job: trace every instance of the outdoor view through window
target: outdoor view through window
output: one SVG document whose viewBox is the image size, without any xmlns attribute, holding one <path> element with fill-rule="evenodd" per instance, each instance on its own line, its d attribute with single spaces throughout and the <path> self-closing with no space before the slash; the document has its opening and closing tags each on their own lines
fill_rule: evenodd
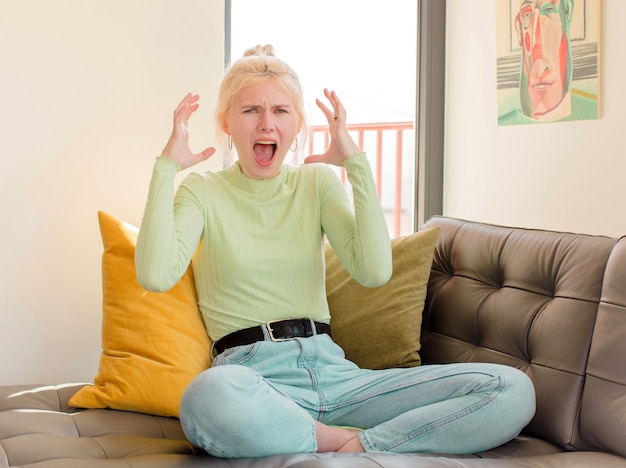
<svg viewBox="0 0 626 468">
<path fill-rule="evenodd" d="M 414 134 L 417 46 L 417 6 L 415 0 L 326 0 L 304 1 L 282 0 L 231 0 L 231 30 L 230 45 L 231 61 L 241 57 L 245 49 L 258 44 L 273 44 L 278 57 L 290 64 L 300 76 L 304 90 L 311 134 L 299 157 L 294 157 L 294 163 L 298 163 L 306 153 L 321 152 L 325 144 L 325 118 L 315 104 L 315 99 L 323 96 L 323 88 L 336 90 L 348 113 L 348 126 L 358 144 L 366 150 L 375 177 L 391 235 L 395 237 L 413 232 L 413 214 L 415 167 L 415 139 Z"/>
</svg>

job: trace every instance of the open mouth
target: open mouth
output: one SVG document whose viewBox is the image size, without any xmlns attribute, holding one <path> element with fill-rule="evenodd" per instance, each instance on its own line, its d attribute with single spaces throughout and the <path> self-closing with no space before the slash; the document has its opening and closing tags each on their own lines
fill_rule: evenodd
<svg viewBox="0 0 626 468">
<path fill-rule="evenodd" d="M 262 166 L 269 166 L 273 161 L 276 150 L 276 143 L 271 141 L 258 141 L 254 146 L 254 152 L 257 163 Z"/>
</svg>

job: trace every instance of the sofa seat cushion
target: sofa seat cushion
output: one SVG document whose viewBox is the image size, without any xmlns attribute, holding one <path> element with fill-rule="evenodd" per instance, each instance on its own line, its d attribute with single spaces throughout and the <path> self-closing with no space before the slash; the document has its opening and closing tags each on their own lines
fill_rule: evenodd
<svg viewBox="0 0 626 468">
<path fill-rule="evenodd" d="M 107 409 L 76 409 L 68 405 L 68 399 L 85 384 L 56 386 L 12 386 L 0 387 L 0 466 L 19 466 L 23 468 L 117 468 L 216 467 L 265 468 L 269 466 L 278 468 L 335 467 L 339 466 L 380 468 L 447 467 L 461 468 L 484 467 L 626 467 L 626 459 L 613 455 L 595 452 L 566 453 L 554 445 L 536 438 L 522 436 L 501 447 L 480 454 L 464 456 L 425 454 L 364 453 L 360 454 L 296 454 L 257 459 L 227 460 L 211 457 L 193 447 L 185 438 L 178 419 Z"/>
<path fill-rule="evenodd" d="M 120 459 L 142 455 L 167 453 L 188 454 L 200 453 L 185 438 L 178 419 L 122 411 L 102 409 L 79 410 L 68 406 L 68 399 L 85 384 L 63 386 L 16 386 L 0 387 L 0 443 L 6 459 L 5 466 L 21 466 L 53 459 Z M 4 465 L 0 455 L 0 466 Z"/>
</svg>

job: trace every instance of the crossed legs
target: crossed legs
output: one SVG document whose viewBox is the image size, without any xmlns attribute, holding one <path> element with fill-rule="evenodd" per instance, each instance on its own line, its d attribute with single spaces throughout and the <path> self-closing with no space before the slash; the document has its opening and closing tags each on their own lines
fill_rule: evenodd
<svg viewBox="0 0 626 468">
<path fill-rule="evenodd" d="M 461 364 L 386 371 L 347 371 L 345 380 L 339 385 L 331 375 L 332 389 L 324 392 L 324 404 L 315 409 L 307 402 L 297 402 L 302 394 L 292 397 L 287 394 L 288 387 L 267 380 L 252 368 L 236 365 L 219 366 L 207 371 L 194 380 L 185 393 L 181 406 L 181 419 L 185 432 L 190 440 L 214 455 L 228 458 L 259 457 L 273 454 L 333 451 L 372 451 L 472 453 L 499 445 L 513 438 L 530 419 L 534 411 L 534 394 L 530 381 L 523 373 L 505 366 L 474 364 Z M 347 425 L 363 427 L 364 431 L 356 431 L 333 425 Z M 319 396 L 320 387 L 311 392 Z"/>
</svg>

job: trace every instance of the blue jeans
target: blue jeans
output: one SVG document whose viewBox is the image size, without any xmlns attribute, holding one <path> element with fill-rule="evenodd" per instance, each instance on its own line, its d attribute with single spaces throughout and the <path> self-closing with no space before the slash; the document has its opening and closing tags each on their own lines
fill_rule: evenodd
<svg viewBox="0 0 626 468">
<path fill-rule="evenodd" d="M 329 425 L 353 426 L 366 429 L 358 435 L 366 451 L 473 453 L 492 448 L 513 439 L 535 414 L 535 397 L 533 385 L 524 373 L 511 367 L 492 364 L 464 364 L 432 365 L 406 369 L 366 370 L 345 359 L 342 349 L 326 334 L 280 342 L 262 341 L 249 345 L 232 348 L 217 356 L 212 367 L 195 378 L 185 391 L 181 404 L 181 422 L 188 440 L 215 456 L 229 458 L 263 457 L 276 454 L 316 452 L 317 446 L 314 419 Z"/>
</svg>

